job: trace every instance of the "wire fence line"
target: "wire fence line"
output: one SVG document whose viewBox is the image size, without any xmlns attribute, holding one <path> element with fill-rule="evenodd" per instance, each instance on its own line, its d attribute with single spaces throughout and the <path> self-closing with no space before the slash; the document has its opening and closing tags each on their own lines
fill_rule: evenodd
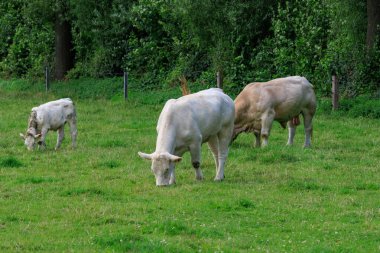
<svg viewBox="0 0 380 253">
<path fill-rule="evenodd" d="M 128 71 L 123 71 L 125 72 L 120 72 L 108 73 L 107 76 L 112 77 L 122 77 L 123 79 L 123 95 L 125 100 L 129 99 L 128 98 L 129 78 Z M 45 84 L 45 91 L 48 92 L 51 88 L 51 75 L 50 70 L 48 66 L 46 66 L 44 70 Z M 223 89 L 223 76 L 219 70 L 216 74 L 216 87 L 222 89 Z M 183 75 L 180 79 L 182 78 L 186 79 Z M 186 81 L 186 86 L 187 84 L 187 80 Z"/>
<path fill-rule="evenodd" d="M 339 108 L 339 83 L 337 78 L 336 75 L 332 75 L 332 98 L 331 96 L 332 106 L 333 110 L 338 110 Z M 122 72 L 109 73 L 108 72 L 109 76 L 118 77 L 123 77 L 123 95 L 125 100 L 128 100 L 128 90 L 129 86 L 128 71 L 126 71 Z M 50 89 L 50 71 L 48 67 L 46 65 L 45 70 L 45 90 L 47 93 Z M 216 87 L 222 89 L 223 89 L 223 75 L 219 70 L 216 74 Z M 180 80 L 182 92 L 184 96 L 187 93 L 183 90 L 188 90 L 186 78 L 183 76 L 179 79 L 185 78 L 185 80 Z M 183 87 L 184 83 L 186 87 Z"/>
<path fill-rule="evenodd" d="M 129 85 L 128 76 L 128 72 L 126 71 L 123 72 L 109 73 L 110 75 L 108 76 L 119 77 L 123 77 L 123 91 L 124 99 L 127 100 L 128 98 L 128 83 Z M 45 90 L 47 93 L 50 89 L 50 85 L 51 79 L 49 67 L 46 66 L 45 69 L 45 76 L 44 74 L 45 80 Z"/>
</svg>

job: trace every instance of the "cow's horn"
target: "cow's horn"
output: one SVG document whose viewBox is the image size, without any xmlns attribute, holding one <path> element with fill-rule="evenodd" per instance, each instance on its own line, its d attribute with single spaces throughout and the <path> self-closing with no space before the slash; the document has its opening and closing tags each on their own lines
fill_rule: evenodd
<svg viewBox="0 0 380 253">
<path fill-rule="evenodd" d="M 138 154 L 141 158 L 149 160 L 152 160 L 152 154 L 147 154 L 142 152 L 138 152 Z"/>
<path fill-rule="evenodd" d="M 180 162 L 182 159 L 182 157 L 176 156 L 168 153 L 167 156 L 168 159 L 172 162 Z"/>
</svg>

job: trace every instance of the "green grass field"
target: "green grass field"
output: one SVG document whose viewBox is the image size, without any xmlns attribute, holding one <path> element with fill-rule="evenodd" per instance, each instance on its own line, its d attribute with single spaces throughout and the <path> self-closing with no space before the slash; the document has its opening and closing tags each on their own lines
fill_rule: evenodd
<svg viewBox="0 0 380 253">
<path fill-rule="evenodd" d="M 253 135 L 242 134 L 231 147 L 225 171 L 226 179 L 220 183 L 214 182 L 215 168 L 211 153 L 205 144 L 202 151 L 202 166 L 205 180 L 197 183 L 188 153 L 176 167 L 177 185 L 170 187 L 157 187 L 148 162 L 138 157 L 137 151 L 154 152 L 156 121 L 166 99 L 180 94 L 177 89 L 166 92 L 131 92 L 129 102 L 124 102 L 119 95 L 109 99 L 75 99 L 78 116 L 78 148 L 72 151 L 68 127 L 61 150 L 55 152 L 56 132 L 49 132 L 47 139 L 47 150 L 28 152 L 18 135 L 26 130 L 29 113 L 32 107 L 57 98 L 54 94 L 7 91 L 0 91 L 0 252 L 251 252 L 380 252 L 380 121 L 376 119 L 353 118 L 318 112 L 314 121 L 314 136 L 311 149 L 303 149 L 303 127 L 298 128 L 294 147 L 286 147 L 287 133 L 275 122 L 269 142 L 269 148 L 253 149 Z"/>
</svg>

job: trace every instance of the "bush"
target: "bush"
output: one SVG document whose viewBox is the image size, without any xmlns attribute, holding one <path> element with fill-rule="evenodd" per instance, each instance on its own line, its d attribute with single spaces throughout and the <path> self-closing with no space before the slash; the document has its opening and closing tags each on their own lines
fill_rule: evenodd
<svg viewBox="0 0 380 253">
<path fill-rule="evenodd" d="M 348 115 L 354 117 L 378 118 L 380 118 L 380 101 L 379 99 L 373 100 L 375 99 L 370 99 L 367 97 L 362 97 L 355 99 L 355 101 L 350 108 L 348 111 Z"/>
<path fill-rule="evenodd" d="M 355 117 L 363 117 L 367 118 L 380 119 L 380 99 L 368 96 L 358 96 L 360 97 L 348 99 L 346 98 L 340 100 L 339 107 L 338 111 L 332 111 L 332 105 L 330 99 L 322 99 L 318 101 L 318 112 L 326 114 L 340 115 L 344 116 Z"/>
</svg>

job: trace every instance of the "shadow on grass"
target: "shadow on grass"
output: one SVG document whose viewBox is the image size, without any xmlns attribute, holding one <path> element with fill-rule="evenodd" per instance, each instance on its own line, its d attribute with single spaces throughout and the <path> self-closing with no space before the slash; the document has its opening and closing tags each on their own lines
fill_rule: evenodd
<svg viewBox="0 0 380 253">
<path fill-rule="evenodd" d="M 117 234 L 107 235 L 98 236 L 93 239 L 94 243 L 101 247 L 104 250 L 108 250 L 124 252 L 176 252 L 176 249 L 167 246 L 165 240 L 160 241 L 143 237 L 134 233 L 121 233 Z"/>
<path fill-rule="evenodd" d="M 23 166 L 23 164 L 17 159 L 13 157 L 8 157 L 4 158 L 1 158 L 0 161 L 0 167 L 11 168 L 18 168 Z"/>
<path fill-rule="evenodd" d="M 19 179 L 18 182 L 24 184 L 30 183 L 33 184 L 50 183 L 60 181 L 60 179 L 58 179 L 50 177 L 27 177 L 25 178 Z"/>
<path fill-rule="evenodd" d="M 289 178 L 285 183 L 281 184 L 280 185 L 281 188 L 288 191 L 331 191 L 330 187 L 323 185 L 322 185 L 318 183 L 313 179 L 305 178 L 307 179 L 301 179 Z"/>
</svg>

